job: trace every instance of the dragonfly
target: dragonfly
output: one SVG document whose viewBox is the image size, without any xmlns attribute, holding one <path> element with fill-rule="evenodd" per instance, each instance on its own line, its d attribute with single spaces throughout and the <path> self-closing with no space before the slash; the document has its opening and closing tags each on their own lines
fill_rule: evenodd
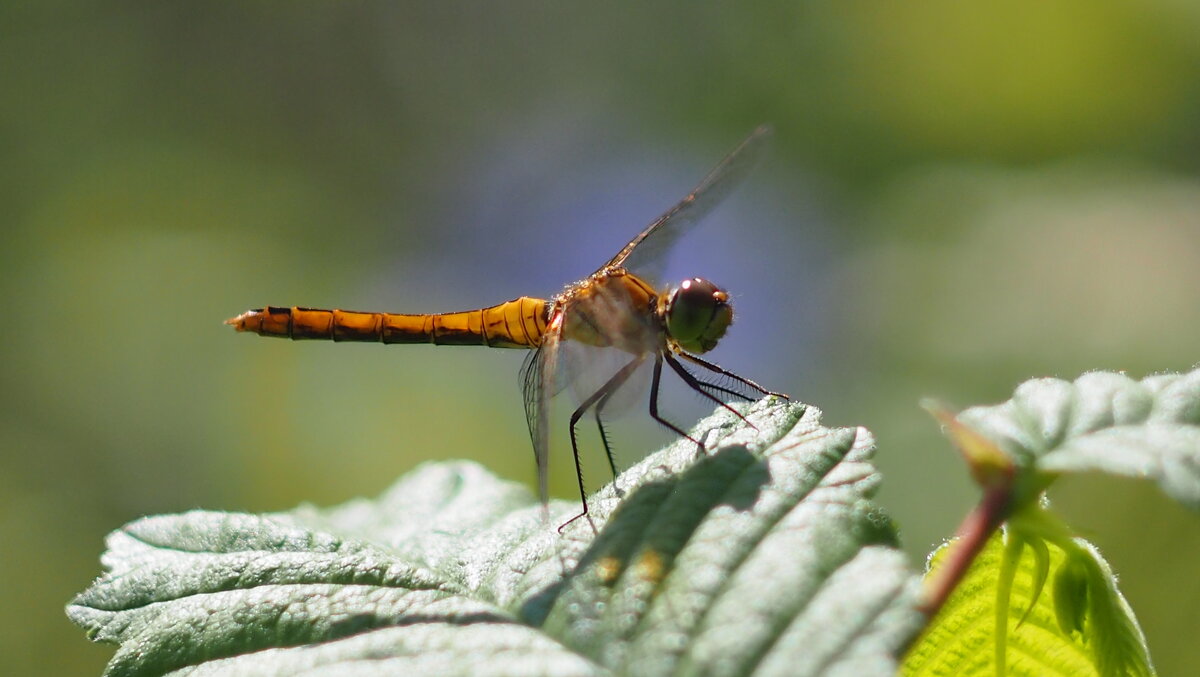
<svg viewBox="0 0 1200 677">
<path fill-rule="evenodd" d="M 615 480 L 619 473 L 602 417 L 605 408 L 643 365 L 651 366 L 648 410 L 651 418 L 676 434 L 692 441 L 702 454 L 705 445 L 659 413 L 659 393 L 664 364 L 695 392 L 745 419 L 726 399 L 749 401 L 770 395 L 787 398 L 700 357 L 715 348 L 734 320 L 730 294 L 704 278 L 692 277 L 674 285 L 663 285 L 660 280 L 670 248 L 718 205 L 759 162 L 772 132 L 762 125 L 720 162 L 688 195 L 662 214 L 591 275 L 568 286 L 550 299 L 523 296 L 491 307 L 437 314 L 409 314 L 269 306 L 250 310 L 226 321 L 238 331 L 271 337 L 398 344 L 468 345 L 529 350 L 518 377 L 537 469 L 539 497 L 547 505 L 550 450 L 550 398 L 579 379 L 580 362 L 604 364 L 606 360 L 590 360 L 587 348 L 600 348 L 619 357 L 588 391 L 577 392 L 579 403 L 569 419 L 569 433 L 583 511 L 560 526 L 559 530 L 590 512 L 581 468 L 577 427 L 590 411 Z"/>
</svg>

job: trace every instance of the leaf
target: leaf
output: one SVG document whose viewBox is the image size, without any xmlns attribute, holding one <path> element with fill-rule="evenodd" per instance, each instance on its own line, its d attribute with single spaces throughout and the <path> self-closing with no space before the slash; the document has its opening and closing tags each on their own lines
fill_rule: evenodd
<svg viewBox="0 0 1200 677">
<path fill-rule="evenodd" d="M 1136 381 L 1117 373 L 1094 372 L 1083 375 L 1073 383 L 1058 379 L 1035 379 L 1020 385 L 1011 400 L 999 405 L 967 409 L 958 415 L 958 420 L 994 442 L 1027 471 L 1019 474 L 1027 483 L 1017 502 L 1030 502 L 1057 474 L 1096 471 L 1156 481 L 1168 495 L 1194 510 L 1200 510 L 1200 369 L 1186 374 L 1164 374 Z"/>
<path fill-rule="evenodd" d="M 119 644 L 106 675 L 405 675 L 653 675 L 694 671 L 717 675 L 894 674 L 899 653 L 924 623 L 914 609 L 918 583 L 895 546 L 894 528 L 870 501 L 880 478 L 869 462 L 874 442 L 864 429 L 824 429 L 816 409 L 770 399 L 746 410 L 754 429 L 721 410 L 691 433 L 708 444 L 702 456 L 685 440 L 650 456 L 589 501 L 598 536 L 585 519 L 556 531 L 578 508 L 573 501 L 551 502 L 548 518 L 527 490 L 467 462 L 423 464 L 374 501 L 359 500 L 326 510 L 308 506 L 272 515 L 195 512 L 141 519 L 109 535 L 104 575 L 68 605 L 68 615 L 95 640 Z"/>
<path fill-rule="evenodd" d="M 963 456 L 977 485 L 985 489 L 1002 489 L 1010 486 L 1014 478 L 1015 464 L 1013 458 L 998 447 L 995 442 L 962 422 L 945 406 L 933 400 L 922 401 L 922 406 L 942 424 L 944 431 Z"/>
<path fill-rule="evenodd" d="M 1049 541 L 1041 541 L 1036 548 L 1020 548 L 1010 594 L 998 596 L 1005 556 L 1005 532 L 996 532 L 906 659 L 901 673 L 909 677 L 929 675 L 996 676 L 994 620 L 998 607 L 1007 619 L 1007 674 L 1015 676 L 1148 676 L 1154 674 L 1145 641 L 1134 615 L 1116 586 L 1115 576 L 1093 546 L 1082 539 L 1072 539 L 1068 552 Z M 940 547 L 931 557 L 928 578 L 942 563 L 953 542 Z M 1051 575 L 1042 589 L 1038 550 L 1048 553 Z"/>
</svg>

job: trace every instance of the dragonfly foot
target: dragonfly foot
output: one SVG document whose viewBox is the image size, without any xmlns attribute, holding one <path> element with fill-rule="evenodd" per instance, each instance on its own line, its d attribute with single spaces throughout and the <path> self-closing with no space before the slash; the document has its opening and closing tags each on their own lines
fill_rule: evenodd
<svg viewBox="0 0 1200 677">
<path fill-rule="evenodd" d="M 560 536 L 564 534 L 564 530 L 573 523 L 581 518 L 584 518 L 591 528 L 594 535 L 598 535 L 598 530 L 589 512 L 585 511 L 576 515 L 562 524 L 558 526 L 557 530 Z"/>
</svg>

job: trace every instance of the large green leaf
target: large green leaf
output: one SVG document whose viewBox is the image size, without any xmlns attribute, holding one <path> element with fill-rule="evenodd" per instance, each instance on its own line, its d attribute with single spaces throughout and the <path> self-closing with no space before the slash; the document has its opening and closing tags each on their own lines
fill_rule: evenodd
<svg viewBox="0 0 1200 677">
<path fill-rule="evenodd" d="M 94 639 L 120 645 L 107 670 L 110 675 L 392 675 L 653 675 L 701 673 L 715 675 L 894 674 L 899 653 L 924 621 L 914 609 L 918 582 L 895 547 L 893 527 L 869 500 L 880 480 L 869 461 L 874 442 L 864 429 L 821 428 L 817 409 L 770 399 L 747 410 L 753 429 L 723 411 L 701 423 L 692 434 L 707 441 L 707 455 L 685 440 L 647 458 L 589 501 L 598 536 L 586 520 L 577 520 L 559 534 L 554 528 L 577 511 L 576 502 L 553 502 L 547 515 L 523 487 L 499 480 L 471 462 L 428 464 L 414 470 L 376 501 L 359 500 L 328 510 L 306 507 L 272 516 L 198 512 L 142 519 L 111 534 L 103 562 L 108 571 L 68 606 L 68 615 Z"/>
<path fill-rule="evenodd" d="M 1050 378 L 1031 380 L 1018 387 L 1012 399 L 999 405 L 966 409 L 957 419 L 999 445 L 1014 458 L 1029 482 L 1023 499 L 1031 500 L 1056 474 L 1093 471 L 1154 480 L 1167 494 L 1194 510 L 1200 510 L 1200 369 L 1186 374 L 1164 374 L 1136 381 L 1121 374 L 1102 372 L 1087 373 L 1073 382 Z"/>
</svg>

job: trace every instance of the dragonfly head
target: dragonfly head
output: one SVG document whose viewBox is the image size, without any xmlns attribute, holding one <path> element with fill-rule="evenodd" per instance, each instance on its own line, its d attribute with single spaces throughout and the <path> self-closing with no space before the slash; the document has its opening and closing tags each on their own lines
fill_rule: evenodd
<svg viewBox="0 0 1200 677">
<path fill-rule="evenodd" d="M 697 277 L 684 281 L 670 293 L 665 306 L 666 331 L 685 351 L 696 353 L 704 353 L 714 348 L 733 320 L 733 313 L 728 294 L 708 281 Z"/>
</svg>

